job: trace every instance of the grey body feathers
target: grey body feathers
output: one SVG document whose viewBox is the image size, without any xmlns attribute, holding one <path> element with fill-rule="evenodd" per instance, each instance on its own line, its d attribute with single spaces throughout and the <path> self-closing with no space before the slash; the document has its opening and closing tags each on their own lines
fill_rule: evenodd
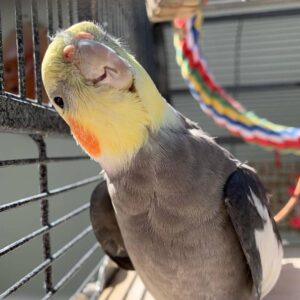
<svg viewBox="0 0 300 300">
<path fill-rule="evenodd" d="M 135 268 L 150 291 L 157 300 L 245 300 L 252 299 L 252 281 L 251 274 L 238 238 L 226 209 L 224 198 L 224 187 L 228 178 L 237 168 L 239 162 L 232 158 L 228 152 L 219 146 L 192 123 L 188 123 L 183 119 L 182 127 L 175 129 L 161 129 L 157 134 L 150 134 L 149 141 L 140 149 L 127 170 L 114 175 L 107 173 L 108 188 L 116 213 L 125 245 Z"/>
</svg>

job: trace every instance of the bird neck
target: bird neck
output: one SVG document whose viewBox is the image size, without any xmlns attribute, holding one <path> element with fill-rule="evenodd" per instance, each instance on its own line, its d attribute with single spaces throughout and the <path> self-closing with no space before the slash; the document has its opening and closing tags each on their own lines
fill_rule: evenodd
<svg viewBox="0 0 300 300">
<path fill-rule="evenodd" d="M 140 93 L 137 95 L 133 93 L 115 92 L 108 92 L 98 100 L 92 101 L 93 97 L 88 97 L 89 101 L 88 105 L 82 101 L 78 102 L 81 107 L 77 107 L 77 114 L 65 116 L 74 137 L 81 147 L 108 172 L 115 173 L 127 167 L 130 163 L 132 159 L 139 150 L 148 140 L 149 132 L 159 131 L 163 127 L 170 126 L 168 127 L 176 126 L 177 120 L 177 115 L 175 110 L 163 99 L 159 93 L 151 92 L 149 87 L 149 93 Z M 151 106 L 149 97 L 154 97 Z"/>
<path fill-rule="evenodd" d="M 143 146 L 148 143 L 149 134 L 154 134 L 165 127 L 176 127 L 179 123 L 178 117 L 176 111 L 171 106 L 167 104 L 165 100 L 161 99 L 163 103 L 163 112 L 161 112 L 162 119 L 155 121 L 157 122 L 154 126 L 151 122 L 142 124 L 139 126 L 131 126 L 130 122 L 127 122 L 128 117 L 120 126 L 115 127 L 115 133 L 110 135 L 108 131 L 107 135 L 108 148 L 103 148 L 103 152 L 97 160 L 105 171 L 109 174 L 114 174 L 127 169 L 135 156 Z M 111 147 L 113 145 L 117 145 L 117 148 Z"/>
</svg>

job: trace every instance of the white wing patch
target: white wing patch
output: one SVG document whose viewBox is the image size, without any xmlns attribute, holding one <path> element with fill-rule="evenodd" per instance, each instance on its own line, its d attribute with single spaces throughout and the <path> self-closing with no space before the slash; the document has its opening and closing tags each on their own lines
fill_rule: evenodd
<svg viewBox="0 0 300 300">
<path fill-rule="evenodd" d="M 262 269 L 262 283 L 261 298 L 265 297 L 269 293 L 276 283 L 279 277 L 282 265 L 283 249 L 281 244 L 278 240 L 274 232 L 273 225 L 271 220 L 267 209 L 253 192 L 251 189 L 251 195 L 249 199 L 254 206 L 261 217 L 264 221 L 264 228 L 261 230 L 255 230 L 255 238 L 257 247 L 260 254 Z"/>
</svg>

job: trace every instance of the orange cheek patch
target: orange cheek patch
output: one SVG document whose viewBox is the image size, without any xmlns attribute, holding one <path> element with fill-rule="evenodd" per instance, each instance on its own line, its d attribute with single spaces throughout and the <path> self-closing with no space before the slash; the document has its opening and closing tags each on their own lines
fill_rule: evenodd
<svg viewBox="0 0 300 300">
<path fill-rule="evenodd" d="M 88 129 L 85 128 L 81 125 L 74 119 L 72 117 L 68 117 L 67 119 L 73 134 L 78 142 L 90 155 L 94 157 L 98 157 L 100 155 L 101 151 L 99 142 L 95 135 L 91 133 Z"/>
</svg>

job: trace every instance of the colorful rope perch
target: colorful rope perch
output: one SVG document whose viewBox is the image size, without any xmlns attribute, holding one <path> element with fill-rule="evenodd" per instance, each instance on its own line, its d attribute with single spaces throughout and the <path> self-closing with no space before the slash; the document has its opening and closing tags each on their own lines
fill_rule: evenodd
<svg viewBox="0 0 300 300">
<path fill-rule="evenodd" d="M 286 152 L 290 152 L 300 155 L 300 128 L 288 127 L 276 124 L 257 116 L 254 112 L 246 110 L 243 106 L 224 91 L 224 89 L 217 84 L 209 72 L 201 49 L 199 45 L 200 31 L 202 23 L 202 13 L 200 13 L 188 20 L 180 19 L 176 19 L 174 23 L 175 28 L 174 41 L 177 62 L 181 69 L 182 76 L 185 80 L 192 95 L 198 102 L 202 110 L 211 117 L 219 125 L 226 128 L 229 132 L 242 138 L 248 142 L 255 143 L 262 146 Z"/>
</svg>

